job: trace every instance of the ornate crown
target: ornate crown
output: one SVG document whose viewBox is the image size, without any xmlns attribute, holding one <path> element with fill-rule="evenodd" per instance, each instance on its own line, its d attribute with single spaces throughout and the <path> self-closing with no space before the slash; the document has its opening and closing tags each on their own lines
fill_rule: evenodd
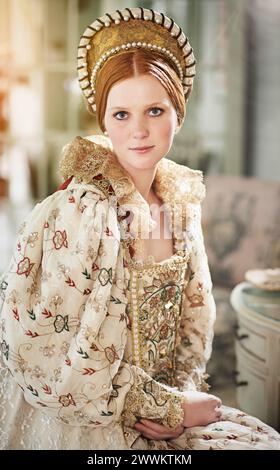
<svg viewBox="0 0 280 470">
<path fill-rule="evenodd" d="M 140 48 L 158 52 L 172 61 L 182 83 L 186 101 L 192 90 L 195 73 L 195 59 L 191 45 L 180 27 L 173 20 L 162 13 L 140 7 L 117 10 L 111 14 L 107 13 L 97 19 L 87 27 L 80 40 L 78 48 L 78 74 L 80 87 L 93 112 L 96 112 L 95 97 L 95 84 L 97 74 L 106 61 L 114 55 L 130 50 Z"/>
</svg>

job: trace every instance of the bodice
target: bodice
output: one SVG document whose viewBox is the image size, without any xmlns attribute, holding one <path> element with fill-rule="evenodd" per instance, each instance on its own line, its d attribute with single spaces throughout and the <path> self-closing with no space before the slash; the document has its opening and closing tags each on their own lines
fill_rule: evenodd
<svg viewBox="0 0 280 470">
<path fill-rule="evenodd" d="M 127 314 L 129 323 L 128 332 L 128 337 L 125 354 L 125 359 L 143 369 L 157 381 L 170 385 L 174 385 L 175 357 L 175 351 L 178 338 L 178 331 L 180 322 L 182 298 L 186 280 L 186 272 L 188 264 L 189 254 L 182 249 L 169 258 L 160 262 L 155 262 L 151 255 L 147 261 L 133 261 L 128 265 L 129 273 Z"/>
</svg>

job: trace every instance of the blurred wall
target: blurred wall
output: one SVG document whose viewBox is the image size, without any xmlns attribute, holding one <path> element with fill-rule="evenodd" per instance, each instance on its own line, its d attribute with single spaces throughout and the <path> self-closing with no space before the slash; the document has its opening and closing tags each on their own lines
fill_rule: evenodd
<svg viewBox="0 0 280 470">
<path fill-rule="evenodd" d="M 247 116 L 248 138 L 247 143 L 248 157 L 248 164 L 247 168 L 248 174 L 254 175 L 263 179 L 280 181 L 280 46 L 280 0 L 250 0 L 247 4 L 247 22 L 248 26 L 247 35 L 248 50 L 247 54 L 248 68 L 247 86 L 248 92 L 248 107 Z"/>
</svg>

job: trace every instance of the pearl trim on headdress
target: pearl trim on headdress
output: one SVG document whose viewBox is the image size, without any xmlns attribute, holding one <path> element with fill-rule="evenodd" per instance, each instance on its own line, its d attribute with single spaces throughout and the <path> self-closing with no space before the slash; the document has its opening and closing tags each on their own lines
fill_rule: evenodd
<svg viewBox="0 0 280 470">
<path fill-rule="evenodd" d="M 160 52 L 173 61 L 176 67 L 183 86 L 184 94 L 188 93 L 189 89 L 192 85 L 195 74 L 195 60 L 192 49 L 187 38 L 180 27 L 171 18 L 150 9 L 136 8 L 121 10 L 115 10 L 119 17 L 113 18 L 108 12 L 105 16 L 105 20 L 100 18 L 94 21 L 86 30 L 84 34 L 81 38 L 78 50 L 78 68 L 79 82 L 82 90 L 93 111 L 96 112 L 95 97 L 95 82 L 97 74 L 108 58 L 121 51 L 129 50 L 131 48 L 142 48 Z M 171 36 L 176 39 L 179 47 L 182 51 L 182 56 L 185 63 L 185 73 L 182 68 L 179 60 L 171 51 L 164 47 L 149 43 L 143 42 L 131 42 L 119 45 L 105 52 L 96 63 L 89 78 L 87 54 L 91 47 L 90 41 L 95 34 L 105 27 L 109 27 L 113 24 L 119 24 L 123 21 L 128 21 L 131 19 L 140 19 L 146 21 L 151 21 L 164 27 L 169 31 Z"/>
</svg>

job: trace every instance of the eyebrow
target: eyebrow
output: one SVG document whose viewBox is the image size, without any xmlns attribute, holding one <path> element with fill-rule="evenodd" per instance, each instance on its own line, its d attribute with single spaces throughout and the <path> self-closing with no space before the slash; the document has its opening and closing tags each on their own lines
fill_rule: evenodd
<svg viewBox="0 0 280 470">
<path fill-rule="evenodd" d="M 117 106 L 109 108 L 109 110 L 118 109 L 122 109 L 124 110 L 129 109 L 131 108 L 127 108 L 122 106 Z M 148 108 L 149 107 L 160 104 L 163 105 L 165 104 L 161 102 L 156 102 L 152 103 L 148 105 L 144 106 Z"/>
</svg>

